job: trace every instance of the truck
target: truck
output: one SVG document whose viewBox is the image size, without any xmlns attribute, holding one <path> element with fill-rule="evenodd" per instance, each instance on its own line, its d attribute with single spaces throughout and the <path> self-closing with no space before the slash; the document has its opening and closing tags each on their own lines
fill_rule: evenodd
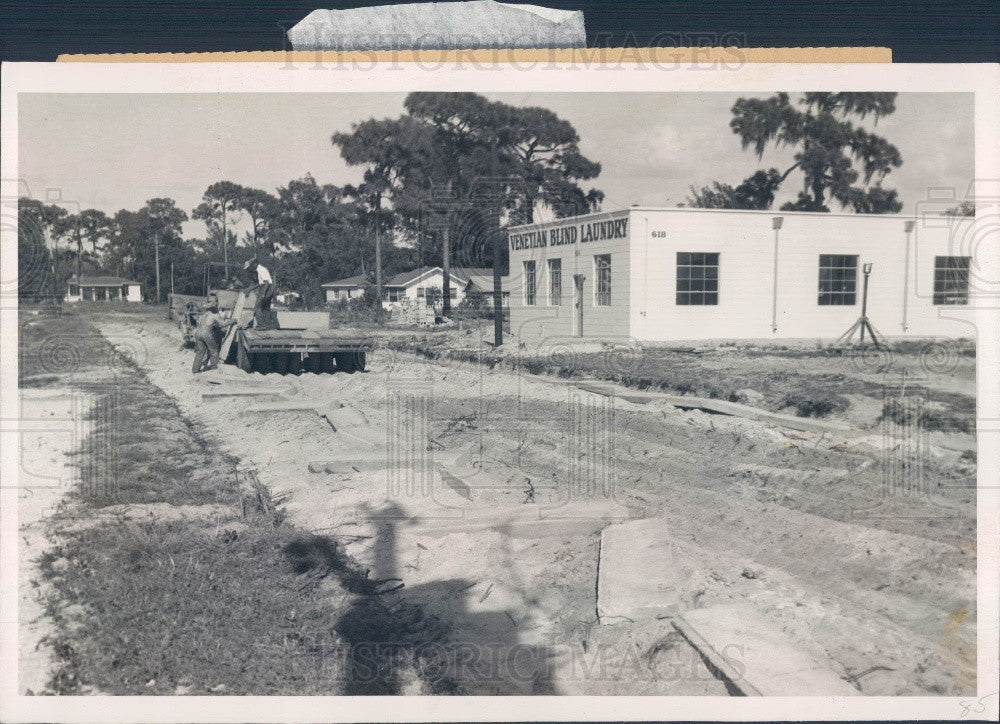
<svg viewBox="0 0 1000 724">
<path fill-rule="evenodd" d="M 281 328 L 273 311 L 266 327 L 255 320 L 252 309 L 254 295 L 240 292 L 229 318 L 236 320 L 236 324 L 230 327 L 225 336 L 220 351 L 220 361 L 236 365 L 245 372 L 296 374 L 305 371 L 317 373 L 340 371 L 351 373 L 366 370 L 367 355 L 374 347 L 374 339 L 364 336 L 339 333 L 332 330 L 323 330 L 299 328 Z"/>
</svg>

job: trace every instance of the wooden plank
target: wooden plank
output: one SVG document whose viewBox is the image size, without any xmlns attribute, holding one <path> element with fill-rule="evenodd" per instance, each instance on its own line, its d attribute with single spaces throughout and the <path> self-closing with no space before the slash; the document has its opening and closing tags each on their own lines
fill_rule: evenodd
<svg viewBox="0 0 1000 724">
<path fill-rule="evenodd" d="M 228 359 L 230 350 L 237 333 L 237 328 L 240 327 L 240 320 L 246 299 L 246 294 L 240 291 L 235 304 L 230 319 L 237 319 L 237 324 L 232 325 L 227 331 L 220 352 L 220 359 L 224 364 Z"/>
<path fill-rule="evenodd" d="M 696 409 L 712 413 L 733 416 L 802 431 L 813 432 L 823 432 L 842 435 L 863 434 L 843 424 L 816 420 L 772 412 L 739 403 L 701 397 L 652 392 L 639 392 L 608 384 L 581 382 L 574 385 L 585 391 L 600 395 L 620 398 L 626 401 L 644 404 L 654 401 L 660 401 L 681 409 Z"/>
<path fill-rule="evenodd" d="M 249 388 L 225 388 L 208 390 L 202 393 L 202 400 L 217 399 L 231 397 L 280 397 L 285 395 L 294 390 L 287 388 L 274 388 L 253 387 Z"/>
<path fill-rule="evenodd" d="M 821 661 L 800 647 L 766 621 L 748 605 L 720 605 L 686 612 L 674 619 L 676 629 L 736 687 L 745 695 L 776 696 L 857 696 L 860 692 L 830 669 L 830 662 Z"/>
<path fill-rule="evenodd" d="M 602 531 L 598 573 L 597 611 L 600 624 L 612 624 L 624 622 L 650 622 L 676 615 L 679 602 L 677 575 L 672 556 L 672 547 L 668 532 L 667 522 L 661 518 L 651 518 L 610 525 Z"/>
</svg>

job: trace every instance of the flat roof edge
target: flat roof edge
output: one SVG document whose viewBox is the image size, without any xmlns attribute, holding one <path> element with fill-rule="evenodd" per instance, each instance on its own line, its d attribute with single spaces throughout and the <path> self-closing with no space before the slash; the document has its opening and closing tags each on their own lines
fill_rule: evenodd
<svg viewBox="0 0 1000 724">
<path fill-rule="evenodd" d="M 657 212 L 723 214 L 747 214 L 773 217 L 778 216 L 804 217 L 849 218 L 909 220 L 918 220 L 927 218 L 942 219 L 952 219 L 958 222 L 965 220 L 974 220 L 976 217 L 953 215 L 924 213 L 898 214 L 871 214 L 840 212 L 794 211 L 739 209 L 716 209 L 692 207 L 632 206 L 624 209 L 596 212 L 546 221 L 508 227 L 508 232 L 537 228 L 564 223 L 572 223 L 596 217 L 635 212 Z"/>
</svg>

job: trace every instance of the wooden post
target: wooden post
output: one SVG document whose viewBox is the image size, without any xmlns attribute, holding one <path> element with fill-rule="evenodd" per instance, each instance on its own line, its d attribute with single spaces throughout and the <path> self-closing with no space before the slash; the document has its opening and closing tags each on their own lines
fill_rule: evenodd
<svg viewBox="0 0 1000 724">
<path fill-rule="evenodd" d="M 494 208 L 496 215 L 496 225 L 491 229 L 493 234 L 493 282 L 494 346 L 498 349 L 503 343 L 503 318 L 501 276 L 500 266 L 501 262 L 501 242 L 502 232 L 500 227 L 502 207 L 499 183 L 498 185 Z M 498 158 L 497 137 L 492 138 L 492 171 L 494 178 L 494 183 L 498 182 L 497 177 Z"/>
<path fill-rule="evenodd" d="M 450 231 L 449 222 L 447 221 L 442 230 L 443 260 L 443 285 L 442 289 L 443 295 L 443 300 L 442 304 L 443 308 L 442 314 L 446 317 L 451 313 L 450 296 Z"/>
<path fill-rule="evenodd" d="M 380 308 L 382 304 L 383 285 L 382 272 L 382 260 L 381 237 L 377 219 L 376 218 L 375 237 L 375 270 L 376 284 L 377 304 Z"/>
<path fill-rule="evenodd" d="M 76 217 L 77 258 L 77 274 L 78 284 L 82 284 L 82 238 L 80 230 L 80 220 L 78 214 Z"/>
</svg>

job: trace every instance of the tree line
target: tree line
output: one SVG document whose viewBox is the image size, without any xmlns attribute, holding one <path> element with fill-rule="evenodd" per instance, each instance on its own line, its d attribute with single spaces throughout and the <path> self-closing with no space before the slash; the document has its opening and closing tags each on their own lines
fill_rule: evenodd
<svg viewBox="0 0 1000 724">
<path fill-rule="evenodd" d="M 308 174 L 270 192 L 223 179 L 208 186 L 190 215 L 170 198 L 153 198 L 138 210 L 123 209 L 110 216 L 93 208 L 72 213 L 61 207 L 26 198 L 19 201 L 20 294 L 24 297 L 61 296 L 70 275 L 103 272 L 140 281 L 148 300 L 162 300 L 168 290 L 195 295 L 225 283 L 254 254 L 271 266 L 281 290 L 299 292 L 307 304 L 321 304 L 323 282 L 359 274 L 373 280 L 378 244 L 383 275 L 442 262 L 443 246 L 450 239 L 448 259 L 453 266 L 491 267 L 498 248 L 500 268 L 506 268 L 507 243 L 493 244 L 505 226 L 532 222 L 542 210 L 558 218 L 599 210 L 604 193 L 584 185 L 599 176 L 602 165 L 582 155 L 579 136 L 573 125 L 547 108 L 513 106 L 473 93 L 413 92 L 406 97 L 401 117 L 358 121 L 347 131 L 333 133 L 330 140 L 347 164 L 364 169 L 360 184 L 321 184 Z M 878 119 L 895 112 L 895 93 L 804 93 L 795 103 L 786 92 L 766 98 L 741 98 L 732 106 L 731 131 L 760 158 L 769 146 L 795 148 L 794 163 L 786 169 L 762 168 L 736 186 L 720 181 L 692 190 L 686 205 L 711 208 L 770 209 L 780 187 L 797 171 L 803 184 L 796 200 L 782 205 L 782 210 L 829 211 L 832 202 L 860 213 L 893 213 L 903 208 L 896 191 L 882 185 L 887 176 L 903 162 L 897 147 L 855 123 L 869 116 Z M 182 225 L 190 219 L 204 222 L 204 236 L 184 239 Z"/>
<path fill-rule="evenodd" d="M 322 303 L 322 283 L 360 274 L 373 279 L 377 242 L 384 276 L 427 264 L 441 264 L 442 240 L 447 234 L 454 240 L 449 259 L 454 266 L 492 266 L 494 253 L 490 239 L 503 226 L 531 221 L 540 207 L 561 218 L 598 209 L 603 193 L 579 185 L 598 176 L 601 166 L 580 154 L 578 134 L 571 124 L 546 108 L 509 106 L 472 93 L 412 93 L 406 98 L 404 115 L 393 119 L 370 119 L 353 124 L 350 131 L 334 133 L 329 140 L 349 165 L 363 167 L 363 180 L 357 185 L 320 184 L 309 174 L 271 192 L 225 180 L 208 185 L 199 204 L 188 213 L 169 198 L 150 199 L 140 210 L 123 209 L 112 215 L 91 208 L 73 213 L 60 206 L 22 197 L 19 203 L 20 292 L 22 297 L 61 296 L 71 275 L 102 273 L 128 277 L 142 283 L 147 300 L 163 299 L 169 290 L 197 295 L 235 275 L 246 259 L 256 255 L 270 265 L 282 290 L 300 292 L 307 304 Z M 184 239 L 183 224 L 190 219 L 204 222 L 204 236 Z M 506 265 L 506 244 L 501 244 L 501 264 Z"/>
</svg>

